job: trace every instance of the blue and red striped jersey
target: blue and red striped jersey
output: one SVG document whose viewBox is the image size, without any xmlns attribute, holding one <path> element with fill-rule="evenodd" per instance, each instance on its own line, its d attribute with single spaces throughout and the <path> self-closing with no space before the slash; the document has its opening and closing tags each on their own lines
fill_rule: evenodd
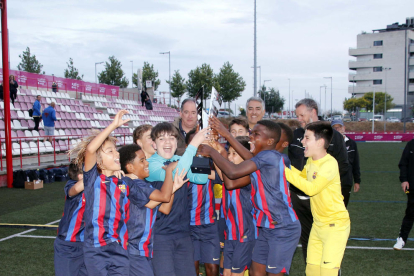
<svg viewBox="0 0 414 276">
<path fill-rule="evenodd" d="M 214 223 L 216 219 L 214 189 L 214 184 L 222 184 L 222 181 L 216 172 L 215 174 L 216 176 L 214 180 L 207 180 L 206 184 L 200 185 L 193 183 L 188 182 L 189 189 L 188 193 L 190 214 L 190 225 L 195 226 L 210 224 Z"/>
<path fill-rule="evenodd" d="M 115 177 L 107 177 L 103 174 L 99 174 L 96 165 L 88 172 L 84 172 L 84 192 L 86 203 L 84 215 L 85 223 L 85 246 L 90 247 L 99 247 L 104 246 L 113 242 L 118 242 L 125 249 L 127 249 L 128 233 L 126 225 L 129 219 L 129 202 L 128 198 L 129 192 L 129 187 L 122 181 Z"/>
<path fill-rule="evenodd" d="M 241 242 L 251 241 L 257 238 L 257 228 L 253 217 L 254 213 L 254 209 L 250 199 L 251 193 L 251 186 L 250 184 L 242 188 L 231 190 L 227 190 L 223 184 L 222 189 L 223 189 L 222 196 L 222 208 L 221 212 L 222 216 L 226 221 L 225 240 L 237 240 Z"/>
<path fill-rule="evenodd" d="M 152 258 L 153 238 L 153 226 L 155 222 L 158 206 L 153 209 L 148 208 L 144 206 L 150 201 L 150 195 L 155 189 L 150 184 L 144 180 L 138 179 L 131 180 L 128 176 L 121 179 L 129 186 L 130 218 L 127 223 L 128 233 L 128 250 L 129 254 L 138 255 L 150 258 Z"/>
<path fill-rule="evenodd" d="M 281 154 L 274 150 L 266 150 L 260 152 L 250 160 L 256 164 L 257 170 L 250 175 L 252 187 L 251 198 L 256 211 L 257 227 L 274 228 L 279 228 L 296 221 L 298 219 L 295 212 L 292 207 L 289 191 L 289 184 L 286 179 L 284 172 L 284 160 Z"/>
<path fill-rule="evenodd" d="M 84 222 L 85 200 L 84 193 L 82 192 L 72 197 L 68 197 L 69 190 L 78 182 L 74 180 L 69 180 L 66 184 L 64 188 L 65 194 L 65 200 L 64 211 L 61 219 L 59 224 L 57 237 L 62 240 L 72 242 L 84 242 Z"/>
</svg>

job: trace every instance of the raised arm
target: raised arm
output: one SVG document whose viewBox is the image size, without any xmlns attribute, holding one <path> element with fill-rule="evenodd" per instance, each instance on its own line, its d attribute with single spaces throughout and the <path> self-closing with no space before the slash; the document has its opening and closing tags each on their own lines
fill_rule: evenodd
<svg viewBox="0 0 414 276">
<path fill-rule="evenodd" d="M 319 193 L 328 186 L 332 184 L 333 177 L 326 178 L 320 171 L 315 179 L 311 182 L 304 178 L 303 177 L 303 172 L 300 171 L 293 167 L 290 169 L 285 166 L 285 174 L 288 181 L 296 187 L 301 190 L 309 196 L 313 196 Z"/>
<path fill-rule="evenodd" d="M 84 171 L 88 171 L 93 168 L 97 161 L 96 152 L 103 143 L 105 140 L 115 129 L 129 121 L 131 119 L 122 120 L 122 116 L 129 113 L 125 110 L 122 110 L 117 113 L 112 123 L 106 128 L 90 142 L 86 148 L 85 154 Z"/>
<path fill-rule="evenodd" d="M 84 184 L 83 179 L 77 182 L 70 188 L 68 192 L 68 196 L 71 197 L 75 196 L 82 192 L 84 189 Z"/>
</svg>

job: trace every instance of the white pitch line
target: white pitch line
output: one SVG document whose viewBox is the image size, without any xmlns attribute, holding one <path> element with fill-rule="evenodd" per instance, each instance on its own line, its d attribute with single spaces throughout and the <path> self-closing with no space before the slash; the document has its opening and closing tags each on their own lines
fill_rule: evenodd
<svg viewBox="0 0 414 276">
<path fill-rule="evenodd" d="M 55 236 L 44 236 L 28 235 L 20 235 L 16 237 L 32 238 L 45 238 L 54 239 L 57 237 Z"/>
<path fill-rule="evenodd" d="M 18 237 L 24 234 L 32 232 L 38 229 L 30 229 L 25 231 L 24 231 L 20 233 L 14 234 L 10 236 L 0 239 L 0 242 L 16 237 Z M 56 223 L 60 221 L 60 219 L 52 222 L 50 222 L 45 225 L 50 225 Z"/>
<path fill-rule="evenodd" d="M 354 246 L 348 246 L 345 248 L 350 249 L 357 249 L 374 250 L 395 250 L 391 247 L 370 247 Z M 413 251 L 414 249 L 414 248 L 403 248 L 402 251 Z M 302 247 L 301 243 L 300 245 L 299 243 L 297 247 Z"/>
</svg>

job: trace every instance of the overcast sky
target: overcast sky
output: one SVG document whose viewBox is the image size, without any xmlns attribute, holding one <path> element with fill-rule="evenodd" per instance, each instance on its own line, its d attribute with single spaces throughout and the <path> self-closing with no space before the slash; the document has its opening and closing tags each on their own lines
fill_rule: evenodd
<svg viewBox="0 0 414 276">
<path fill-rule="evenodd" d="M 10 50 L 11 68 L 16 69 L 20 60 L 19 56 L 28 46 L 42 64 L 46 74 L 62 77 L 67 62 L 71 56 L 75 65 L 84 76 L 85 81 L 95 82 L 95 62 L 106 61 L 111 54 L 121 61 L 127 78 L 131 79 L 133 61 L 134 71 L 142 67 L 145 60 L 154 65 L 162 82 L 158 91 L 168 91 L 168 55 L 159 55 L 163 51 L 171 51 L 171 71 L 178 70 L 187 80 L 189 71 L 204 63 L 210 64 L 216 74 L 225 62 L 229 61 L 244 79 L 247 85 L 242 97 L 236 101 L 236 105 L 244 105 L 247 98 L 253 95 L 253 58 L 254 0 L 178 0 L 174 1 L 152 0 L 143 1 L 103 0 L 44 0 L 40 1 L 26 0 L 8 1 L 8 22 L 10 38 Z M 348 56 L 348 48 L 356 46 L 356 35 L 364 31 L 369 32 L 395 22 L 404 23 L 406 17 L 414 16 L 414 0 L 291 0 L 285 1 L 257 0 L 257 65 L 261 67 L 261 81 L 270 80 L 265 86 L 278 88 L 288 104 L 289 85 L 288 78 L 291 78 L 292 107 L 296 100 L 305 97 L 305 91 L 319 102 L 320 86 L 327 84 L 327 108 L 330 109 L 330 81 L 322 78 L 333 76 L 333 108 L 341 111 L 344 98 L 348 96 L 348 61 L 353 58 Z M 322 108 L 325 104 L 324 90 L 322 89 Z M 104 68 L 98 65 L 98 72 Z"/>
</svg>

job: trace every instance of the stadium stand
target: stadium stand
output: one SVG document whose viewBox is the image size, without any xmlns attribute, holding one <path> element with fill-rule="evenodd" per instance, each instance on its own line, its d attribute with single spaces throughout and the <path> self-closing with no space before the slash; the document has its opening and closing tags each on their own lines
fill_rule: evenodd
<svg viewBox="0 0 414 276">
<path fill-rule="evenodd" d="M 58 165 L 70 163 L 70 157 L 65 153 L 80 141 L 82 137 L 88 135 L 88 131 L 92 129 L 102 129 L 108 126 L 117 112 L 122 109 L 128 110 L 129 114 L 123 117 L 131 119 L 129 123 L 115 130 L 113 135 L 117 137 L 119 146 L 132 143 L 132 132 L 139 125 L 146 124 L 155 125 L 160 122 L 172 122 L 178 115 L 177 111 L 162 104 L 153 103 L 153 110 L 148 111 L 138 102 L 131 100 L 84 95 L 79 99 L 71 98 L 68 93 L 64 93 L 20 88 L 18 94 L 15 105 L 11 105 L 12 143 L 13 166 L 17 168 L 25 166 L 46 164 L 51 162 Z M 31 109 L 37 95 L 42 95 L 41 104 L 43 111 L 52 102 L 56 102 L 56 116 L 58 120 L 55 124 L 55 134 L 53 143 L 44 140 L 44 127 L 42 121 L 39 126 L 39 131 L 33 130 L 34 122 L 27 111 Z M 4 102 L 0 102 L 0 141 L 1 145 L 0 170 L 5 171 L 5 163 Z"/>
</svg>

